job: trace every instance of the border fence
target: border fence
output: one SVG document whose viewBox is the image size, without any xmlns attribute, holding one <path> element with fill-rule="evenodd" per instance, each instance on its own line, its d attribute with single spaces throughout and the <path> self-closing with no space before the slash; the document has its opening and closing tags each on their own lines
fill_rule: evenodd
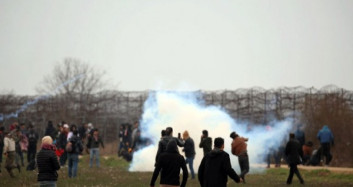
<svg viewBox="0 0 353 187">
<path fill-rule="evenodd" d="M 195 91 L 203 102 L 207 105 L 214 105 L 219 106 L 226 110 L 234 119 L 248 122 L 254 125 L 264 125 L 273 120 L 280 120 L 289 117 L 293 119 L 293 123 L 300 123 L 305 125 L 306 140 L 314 141 L 317 145 L 316 134 L 323 125 L 328 124 L 335 136 L 336 147 L 335 145 L 334 154 L 333 164 L 338 165 L 353 166 L 353 150 L 352 141 L 350 137 L 353 133 L 353 91 L 351 91 L 331 85 L 319 89 L 299 87 L 285 87 L 268 90 L 257 87 L 246 89 L 211 91 Z M 148 97 L 149 91 L 134 92 L 114 91 L 106 91 L 95 95 L 83 96 L 79 94 L 75 96 L 59 95 L 48 98 L 29 106 L 15 118 L 3 119 L 0 123 L 7 127 L 14 121 L 27 124 L 31 122 L 42 136 L 44 133 L 48 120 L 58 123 L 64 121 L 71 123 L 79 124 L 90 122 L 101 131 L 105 142 L 112 142 L 117 141 L 118 135 L 119 125 L 123 123 L 132 123 L 140 119 L 143 112 L 143 106 L 145 101 Z M 32 96 L 21 96 L 6 94 L 0 96 L 0 115 L 4 116 L 17 110 L 22 106 L 36 98 Z M 335 157 L 335 153 L 340 154 L 340 157 Z"/>
</svg>

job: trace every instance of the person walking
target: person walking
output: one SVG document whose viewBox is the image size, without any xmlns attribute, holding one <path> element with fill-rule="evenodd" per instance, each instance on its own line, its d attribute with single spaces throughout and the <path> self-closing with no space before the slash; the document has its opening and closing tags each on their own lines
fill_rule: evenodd
<svg viewBox="0 0 353 187">
<path fill-rule="evenodd" d="M 204 156 L 199 167 L 198 172 L 198 177 L 201 187 L 227 187 L 228 175 L 232 179 L 237 183 L 241 182 L 242 180 L 237 174 L 231 166 L 229 154 L 224 151 L 224 138 L 219 137 L 214 140 L 214 149 L 210 152 Z"/>
<path fill-rule="evenodd" d="M 163 187 L 185 187 L 187 182 L 188 174 L 184 157 L 177 152 L 177 142 L 175 141 L 171 141 L 167 144 L 167 147 L 166 151 L 162 153 L 159 157 L 151 179 L 150 186 L 153 187 L 155 186 L 155 182 L 159 174 L 160 173 L 161 173 L 160 182 L 160 186 Z M 182 169 L 183 173 L 183 178 L 181 184 L 179 179 L 180 175 L 180 169 Z"/>
<path fill-rule="evenodd" d="M 333 134 L 330 129 L 329 129 L 327 125 L 324 125 L 322 129 L 318 132 L 317 137 L 319 140 L 322 148 L 323 154 L 323 155 L 325 158 L 325 165 L 328 166 L 332 159 L 332 156 L 330 152 L 331 146 L 332 145 L 333 147 L 334 143 L 334 138 Z"/>
<path fill-rule="evenodd" d="M 58 158 L 55 153 L 56 149 L 55 145 L 53 143 L 51 136 L 44 136 L 42 139 L 41 145 L 41 149 L 38 153 L 36 158 L 37 162 L 38 171 L 37 180 L 39 182 L 39 186 L 44 187 L 56 187 L 56 183 L 58 178 L 58 174 L 57 172 L 60 168 Z"/>
<path fill-rule="evenodd" d="M 79 159 L 79 154 L 83 151 L 83 147 L 81 139 L 78 136 L 78 132 L 77 130 L 73 130 L 71 138 L 68 141 L 66 148 L 68 160 L 68 174 L 69 178 L 73 178 L 77 176 L 78 165 Z M 70 147 L 71 145 L 71 149 Z"/>
<path fill-rule="evenodd" d="M 4 135 L 5 135 L 4 142 L 4 146 L 3 150 L 4 154 L 7 158 L 6 157 L 5 168 L 6 168 L 8 172 L 11 177 L 15 177 L 12 171 L 12 169 L 16 168 L 16 166 L 14 164 L 15 159 L 16 155 L 15 148 L 15 141 L 13 137 L 14 135 L 12 134 L 14 131 L 10 132 L 5 132 Z"/>
<path fill-rule="evenodd" d="M 202 133 L 201 140 L 199 146 L 201 148 L 203 148 L 204 156 L 212 150 L 212 138 L 210 137 L 208 137 L 208 132 L 207 130 L 203 130 Z"/>
<path fill-rule="evenodd" d="M 298 164 L 301 164 L 301 162 L 303 155 L 303 151 L 301 146 L 298 140 L 296 139 L 295 138 L 295 134 L 291 133 L 290 132 L 289 138 L 290 136 L 290 139 L 286 145 L 285 152 L 286 158 L 287 156 L 287 161 L 289 165 L 290 169 L 290 172 L 286 182 L 288 185 L 292 183 L 292 179 L 294 174 L 296 174 L 301 184 L 304 184 L 304 181 L 300 174 L 300 173 L 297 167 Z"/>
<path fill-rule="evenodd" d="M 183 152 L 185 152 L 186 162 L 189 166 L 190 171 L 191 175 L 191 178 L 194 179 L 195 177 L 194 169 L 193 167 L 193 163 L 195 156 L 195 147 L 193 139 L 190 137 L 188 131 L 184 131 L 183 135 L 183 139 L 185 142 Z"/>
<path fill-rule="evenodd" d="M 96 167 L 100 167 L 99 150 L 99 145 L 101 145 L 104 150 L 104 144 L 100 136 L 99 137 L 99 133 L 98 129 L 94 129 L 93 134 L 93 135 L 89 137 L 88 142 L 89 145 L 86 147 L 90 147 L 89 151 L 90 153 L 90 160 L 89 167 L 92 168 L 93 162 L 94 157 L 96 160 Z"/>
<path fill-rule="evenodd" d="M 230 136 L 233 140 L 231 147 L 232 154 L 237 156 L 238 158 L 239 165 L 241 170 L 240 176 L 242 179 L 244 184 L 245 182 L 245 176 L 249 171 L 249 158 L 247 152 L 247 146 L 246 142 L 248 141 L 248 138 L 240 137 L 236 132 L 232 132 L 230 135 Z"/>
</svg>

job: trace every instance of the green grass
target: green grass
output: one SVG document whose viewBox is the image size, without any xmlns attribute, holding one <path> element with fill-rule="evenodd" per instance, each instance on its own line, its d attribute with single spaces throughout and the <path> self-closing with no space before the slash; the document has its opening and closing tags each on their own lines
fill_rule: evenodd
<svg viewBox="0 0 353 187">
<path fill-rule="evenodd" d="M 78 173 L 78 177 L 70 180 L 67 175 L 67 167 L 63 168 L 58 172 L 59 176 L 58 182 L 58 186 L 70 187 L 75 186 L 109 186 L 134 187 L 149 186 L 150 179 L 152 175 L 152 172 L 128 172 L 127 170 L 129 165 L 126 161 L 115 156 L 110 156 L 106 158 L 101 157 L 101 168 L 88 168 L 89 159 L 87 155 L 80 159 Z M 307 186 L 353 186 L 353 173 L 348 174 L 331 172 L 328 170 L 320 169 L 310 171 L 304 170 L 300 170 Z M 261 174 L 247 174 L 247 186 L 286 186 L 285 182 L 288 175 L 289 169 L 285 168 L 274 168 L 265 170 L 265 172 Z M 36 171 L 22 171 L 20 174 L 16 169 L 14 172 L 16 176 L 15 180 L 10 178 L 8 174 L 3 167 L 0 176 L 0 187 L 25 186 L 38 186 L 36 180 Z M 199 186 L 198 180 L 188 180 L 187 186 Z M 295 175 L 293 181 L 293 186 L 301 186 Z M 236 184 L 229 179 L 228 186 L 240 186 Z M 159 181 L 158 178 L 156 185 Z"/>
</svg>

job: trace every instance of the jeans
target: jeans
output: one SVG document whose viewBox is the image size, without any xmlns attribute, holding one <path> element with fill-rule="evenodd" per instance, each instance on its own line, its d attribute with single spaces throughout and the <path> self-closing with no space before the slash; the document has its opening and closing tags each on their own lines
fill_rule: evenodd
<svg viewBox="0 0 353 187">
<path fill-rule="evenodd" d="M 42 187 L 56 187 L 56 181 L 39 181 L 39 186 Z"/>
<path fill-rule="evenodd" d="M 243 154 L 238 156 L 238 160 L 241 171 L 240 175 L 239 175 L 245 182 L 245 174 L 249 172 L 249 159 L 247 153 Z"/>
<path fill-rule="evenodd" d="M 69 178 L 76 177 L 77 175 L 77 171 L 78 167 L 79 157 L 78 159 L 79 154 L 74 154 L 68 153 L 68 172 Z"/>
<path fill-rule="evenodd" d="M 194 168 L 193 167 L 193 163 L 194 157 L 186 157 L 186 164 L 190 165 L 189 166 L 189 167 L 191 174 L 193 180 L 195 177 Z"/>
<path fill-rule="evenodd" d="M 297 164 L 291 164 L 289 165 L 290 167 L 290 171 L 289 175 L 287 179 L 287 184 L 291 184 L 292 183 L 292 179 L 294 174 L 295 173 L 302 184 L 304 183 L 304 181 L 301 176 L 297 167 Z"/>
<path fill-rule="evenodd" d="M 99 167 L 100 167 L 99 154 L 99 148 L 91 148 L 90 151 L 90 160 L 89 167 L 92 167 L 93 161 L 94 156 L 96 160 L 96 166 Z"/>
</svg>

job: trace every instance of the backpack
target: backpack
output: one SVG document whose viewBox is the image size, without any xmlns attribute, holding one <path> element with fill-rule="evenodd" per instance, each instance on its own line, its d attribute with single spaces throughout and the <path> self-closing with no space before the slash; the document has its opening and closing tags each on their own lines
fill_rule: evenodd
<svg viewBox="0 0 353 187">
<path fill-rule="evenodd" d="M 77 140 L 73 142 L 71 141 L 70 141 L 66 144 L 65 149 L 68 153 L 81 153 L 83 151 L 83 147 L 81 141 L 79 140 Z"/>
</svg>

